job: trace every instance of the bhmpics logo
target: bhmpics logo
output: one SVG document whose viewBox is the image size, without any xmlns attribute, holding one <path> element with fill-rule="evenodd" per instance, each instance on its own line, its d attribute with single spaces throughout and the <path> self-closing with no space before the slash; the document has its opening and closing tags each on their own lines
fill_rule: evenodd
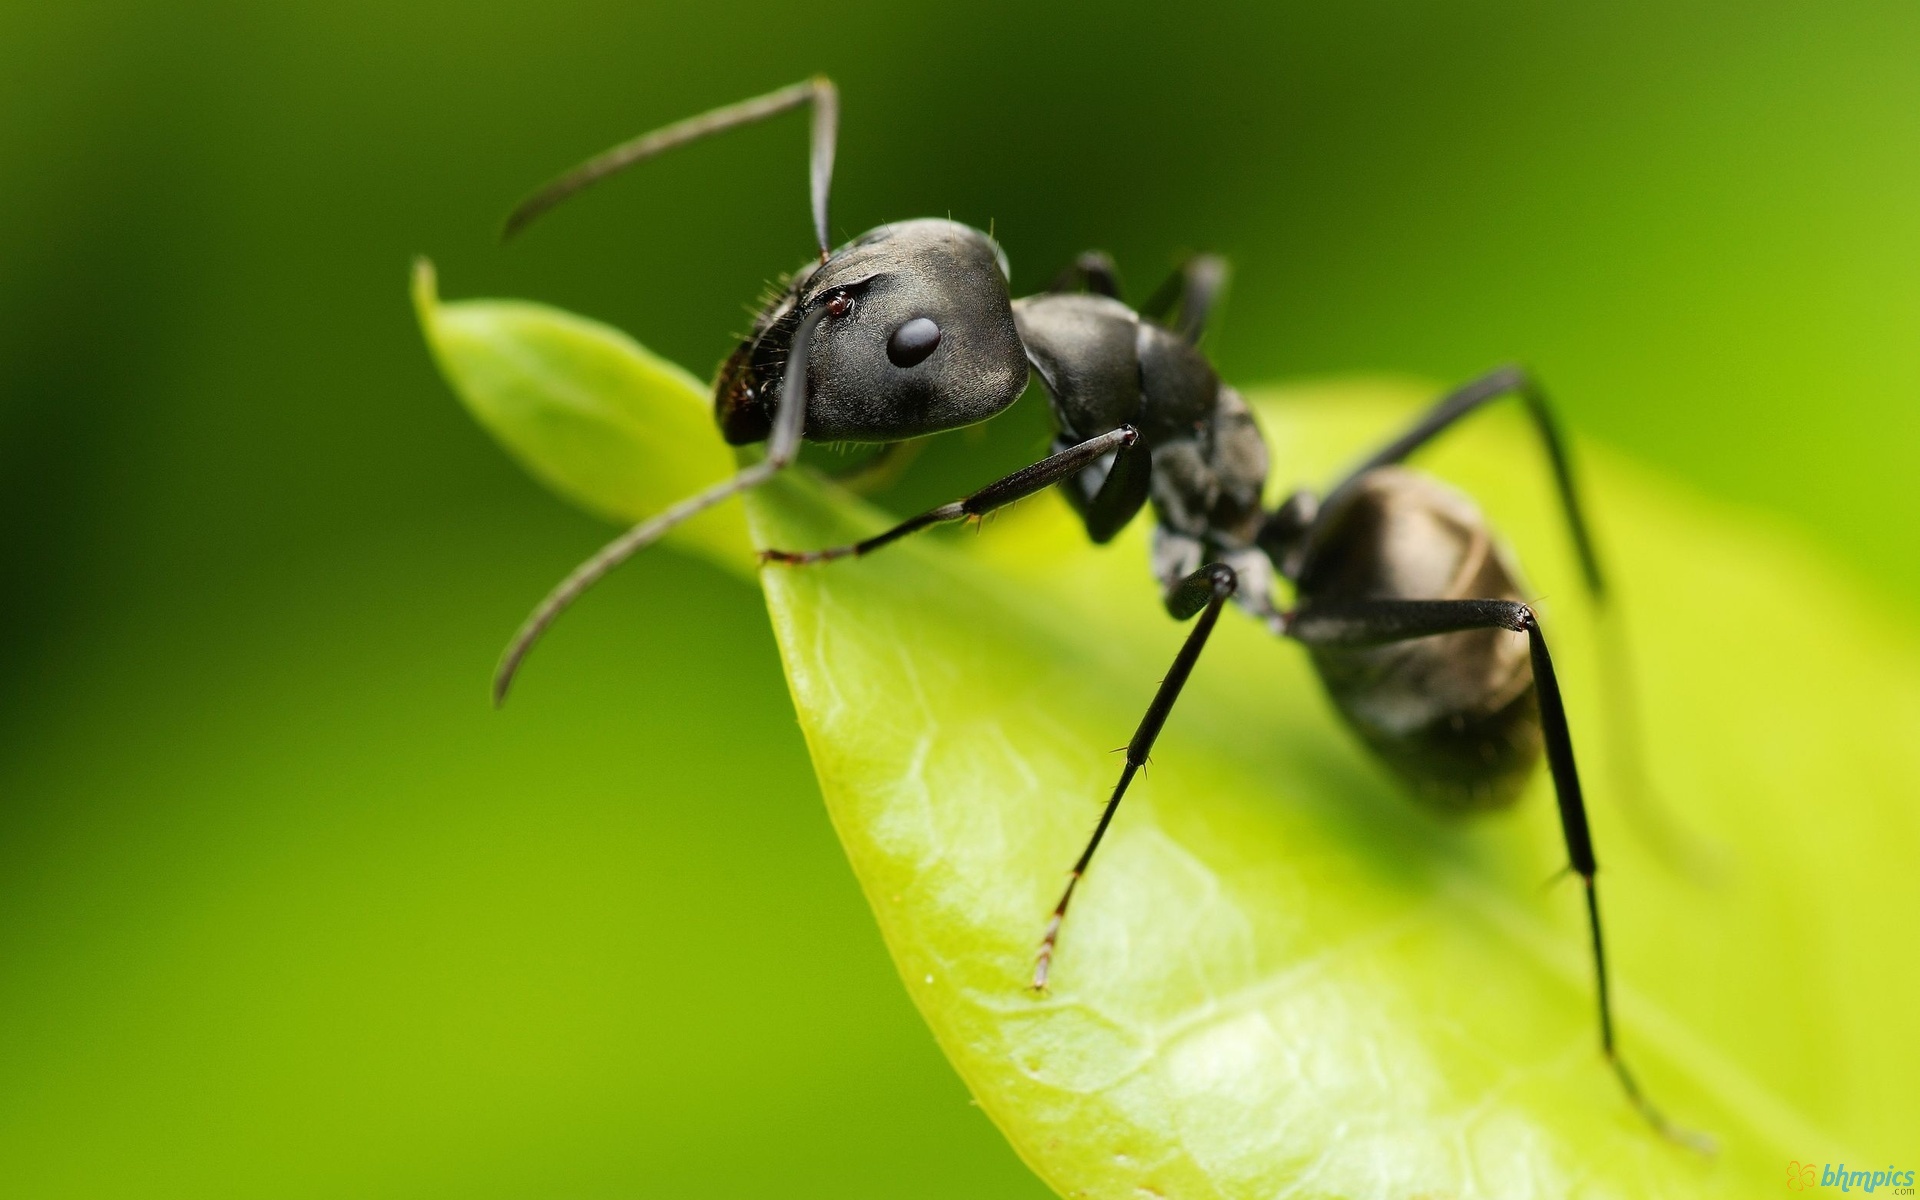
<svg viewBox="0 0 1920 1200">
<path fill-rule="evenodd" d="M 1891 1168 L 1850 1170 L 1845 1163 L 1837 1164 L 1796 1161 L 1789 1162 L 1787 1173 L 1788 1191 L 1807 1191 L 1836 1188 L 1843 1192 L 1859 1191 L 1871 1194 L 1884 1187 L 1893 1196 L 1911 1196 L 1915 1194 L 1915 1171 Z"/>
</svg>

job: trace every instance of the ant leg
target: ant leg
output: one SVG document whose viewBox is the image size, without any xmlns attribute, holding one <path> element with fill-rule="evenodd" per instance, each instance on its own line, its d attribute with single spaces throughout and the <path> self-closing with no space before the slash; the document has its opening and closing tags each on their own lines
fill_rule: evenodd
<svg viewBox="0 0 1920 1200">
<path fill-rule="evenodd" d="M 1190 343 L 1198 343 L 1214 306 L 1228 279 L 1229 269 L 1223 257 L 1207 254 L 1189 255 L 1139 309 L 1141 315 L 1166 324 Z M 1124 298 L 1117 265 L 1108 253 L 1096 250 L 1084 252 L 1052 279 L 1048 291 L 1056 293 L 1083 291 L 1116 299 Z M 1178 321 L 1167 320 L 1178 309 Z"/>
<path fill-rule="evenodd" d="M 1217 621 L 1222 608 L 1238 587 L 1234 571 L 1223 563 L 1211 563 L 1168 589 L 1164 601 L 1171 616 L 1183 621 L 1199 613 L 1199 618 L 1160 684 L 1126 751 L 1122 772 L 1089 841 L 1070 872 L 1069 881 L 1048 922 L 1038 951 L 1032 987 L 1037 990 L 1045 989 L 1064 917 L 1076 888 L 1106 832 L 1131 781 L 1145 762 Z"/>
<path fill-rule="evenodd" d="M 1089 540 L 1098 545 L 1106 545 L 1127 525 L 1146 503 L 1151 488 L 1153 467 L 1151 452 L 1138 442 L 1116 451 L 1111 462 L 1099 461 L 1062 483 L 1062 490 L 1071 505 L 1080 515 Z M 1057 438 L 1054 444 L 1057 450 L 1071 444 Z"/>
<path fill-rule="evenodd" d="M 1550 463 L 1563 510 L 1588 589 L 1596 599 L 1605 599 L 1604 578 L 1576 486 L 1572 463 L 1542 388 L 1529 372 L 1518 366 L 1503 366 L 1448 393 L 1406 431 L 1356 467 L 1321 501 L 1320 512 L 1330 512 L 1357 484 L 1360 477 L 1373 469 L 1398 463 L 1467 416 L 1492 401 L 1515 394 L 1524 402 Z"/>
<path fill-rule="evenodd" d="M 1532 610 L 1524 604 L 1503 600 L 1409 600 L 1360 602 L 1304 608 L 1285 619 L 1285 633 L 1306 645 L 1366 647 L 1470 629 L 1500 628 L 1527 634 L 1547 762 L 1555 789 L 1571 870 L 1582 878 L 1594 964 L 1602 1050 L 1629 1100 L 1655 1130 L 1669 1139 L 1707 1154 L 1715 1149 L 1711 1137 L 1674 1125 L 1644 1094 L 1618 1051 L 1612 1016 L 1609 979 L 1595 884 L 1598 866 L 1593 847 L 1564 704 L 1546 642 Z"/>
<path fill-rule="evenodd" d="M 1621 803 L 1637 833 L 1669 866 L 1697 880 L 1710 879 L 1718 868 L 1716 848 L 1671 816 L 1643 767 L 1644 738 L 1622 616 L 1609 600 L 1604 575 L 1579 494 L 1571 459 L 1542 387 L 1526 369 L 1511 364 L 1497 369 L 1448 393 L 1406 431 L 1353 470 L 1318 506 L 1318 513 L 1328 513 L 1368 470 L 1400 462 L 1483 406 L 1508 395 L 1517 395 L 1524 403 L 1552 468 L 1561 506 L 1589 593 L 1599 604 L 1599 618 L 1613 650 L 1602 657 L 1602 688 L 1607 700 L 1606 723 Z M 1293 567 L 1312 541 L 1311 530 L 1295 544 Z"/>
<path fill-rule="evenodd" d="M 1048 291 L 1054 293 L 1068 293 L 1084 290 L 1090 293 L 1121 300 L 1123 293 L 1117 265 L 1107 251 L 1093 250 L 1081 253 L 1069 266 L 1062 269 L 1049 284 Z"/>
<path fill-rule="evenodd" d="M 1203 334 L 1210 315 L 1229 278 L 1230 268 L 1225 258 L 1210 254 L 1194 254 L 1185 258 L 1179 266 L 1140 308 L 1141 315 L 1164 322 L 1190 344 L 1197 344 Z M 1170 319 L 1177 307 L 1178 320 Z"/>
<path fill-rule="evenodd" d="M 595 156 L 541 188 L 517 207 L 506 221 L 502 237 L 509 239 L 536 217 L 584 188 L 641 161 L 692 141 L 771 117 L 811 103 L 810 199 L 813 223 L 822 262 L 829 257 L 828 205 L 837 138 L 838 90 L 826 76 L 817 76 L 770 93 L 700 114 L 633 139 Z"/>
<path fill-rule="evenodd" d="M 798 328 L 778 399 L 766 455 L 760 462 L 741 470 L 734 476 L 673 505 L 630 529 L 577 567 L 541 601 L 517 631 L 498 664 L 493 683 L 494 706 L 502 705 L 522 661 L 542 634 L 567 607 L 614 568 L 682 522 L 731 497 L 759 485 L 792 463 L 800 449 L 806 406 L 807 361 L 814 329 L 827 312 L 824 308 L 806 314 Z"/>
<path fill-rule="evenodd" d="M 798 565 L 866 554 L 910 534 L 936 524 L 980 516 L 1069 479 L 1095 465 L 1107 454 L 1116 454 L 1116 466 L 1108 478 L 1121 473 L 1117 462 L 1148 459 L 1144 449 L 1136 450 L 1138 434 L 1128 425 L 1079 443 L 1024 468 L 957 501 L 929 510 L 859 542 L 810 551 L 762 550 L 761 560 Z M 1144 501 L 1145 487 L 1138 488 Z M 1128 467 L 1129 478 L 1136 468 Z"/>
</svg>

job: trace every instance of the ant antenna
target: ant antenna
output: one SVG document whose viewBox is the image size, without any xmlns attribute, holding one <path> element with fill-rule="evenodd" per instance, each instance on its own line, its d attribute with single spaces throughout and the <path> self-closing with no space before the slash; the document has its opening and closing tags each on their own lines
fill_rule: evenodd
<svg viewBox="0 0 1920 1200">
<path fill-rule="evenodd" d="M 801 444 L 807 400 L 807 360 L 812 334 L 829 310 L 821 308 L 805 314 L 797 330 L 779 394 L 765 458 L 730 478 L 679 502 L 633 527 L 578 566 L 540 602 L 519 628 L 497 666 L 492 689 L 495 707 L 501 706 L 524 658 L 555 619 L 606 574 L 679 524 L 733 496 L 765 482 L 796 459 Z"/>
<path fill-rule="evenodd" d="M 829 258 L 828 204 L 837 137 L 838 95 L 834 84 L 826 76 L 816 76 L 799 83 L 677 122 L 623 143 L 584 162 L 531 195 L 510 214 L 503 229 L 503 240 L 512 238 L 531 221 L 575 193 L 638 162 L 684 144 L 775 116 L 806 104 L 812 104 L 810 187 L 812 219 L 822 262 Z"/>
</svg>

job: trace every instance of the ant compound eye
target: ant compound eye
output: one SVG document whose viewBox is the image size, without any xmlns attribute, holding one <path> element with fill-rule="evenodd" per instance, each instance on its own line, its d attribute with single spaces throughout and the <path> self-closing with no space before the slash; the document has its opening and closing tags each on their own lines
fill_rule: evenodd
<svg viewBox="0 0 1920 1200">
<path fill-rule="evenodd" d="M 826 306 L 829 315 L 836 318 L 845 316 L 853 308 L 853 299 L 844 291 L 837 291 L 829 299 Z"/>
<path fill-rule="evenodd" d="M 896 367 L 909 368 L 925 360 L 940 344 L 942 332 L 939 326 L 930 318 L 920 317 L 906 322 L 893 333 L 887 344 L 887 357 Z"/>
</svg>

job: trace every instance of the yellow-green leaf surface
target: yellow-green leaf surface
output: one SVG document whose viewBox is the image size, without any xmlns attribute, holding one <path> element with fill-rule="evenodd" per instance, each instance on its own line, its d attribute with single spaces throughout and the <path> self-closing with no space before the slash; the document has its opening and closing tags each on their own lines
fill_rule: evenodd
<svg viewBox="0 0 1920 1200">
<path fill-rule="evenodd" d="M 1753 1196 L 1781 1189 L 1789 1160 L 1897 1164 L 1914 1157 L 1920 1046 L 1907 1015 L 1920 986 L 1911 932 L 1920 910 L 1920 660 L 1910 634 L 1796 540 L 1582 446 L 1600 531 L 1615 568 L 1626 639 L 1602 637 L 1578 587 L 1537 451 L 1517 419 L 1490 413 L 1422 463 L 1479 496 L 1524 560 L 1563 674 L 1589 788 L 1624 1046 L 1650 1092 L 1680 1120 L 1715 1133 L 1724 1149 L 1711 1161 L 1658 1140 L 1629 1109 L 1598 1052 L 1578 889 L 1543 885 L 1566 859 L 1544 779 L 1512 811 L 1466 821 L 1441 820 L 1410 802 L 1333 717 L 1300 651 L 1229 613 L 1076 900 L 1047 997 L 1025 990 L 1042 924 L 1120 766 L 1117 756 L 1184 632 L 1162 614 L 1145 566 L 1144 521 L 1106 549 L 1090 547 L 1055 497 L 1030 501 L 977 535 L 935 532 L 862 560 L 760 573 L 823 795 L 910 993 L 975 1096 L 1030 1164 L 1063 1194 L 1122 1197 Z M 1256 404 L 1276 460 L 1275 488 L 1320 483 L 1407 417 L 1427 389 L 1374 381 L 1266 390 Z M 791 472 L 748 502 L 757 543 L 806 548 L 879 528 L 883 516 L 816 478 Z M 1637 672 L 1652 796 L 1633 800 L 1600 719 L 1602 653 Z M 456 390 L 485 413 L 487 381 L 441 349 Z M 542 341 L 541 309 L 484 336 Z M 489 421 L 505 442 L 532 458 L 512 420 Z M 705 398 L 688 388 L 647 402 L 682 408 Z M 553 316 L 557 337 L 572 336 L 579 318 Z"/>
</svg>

